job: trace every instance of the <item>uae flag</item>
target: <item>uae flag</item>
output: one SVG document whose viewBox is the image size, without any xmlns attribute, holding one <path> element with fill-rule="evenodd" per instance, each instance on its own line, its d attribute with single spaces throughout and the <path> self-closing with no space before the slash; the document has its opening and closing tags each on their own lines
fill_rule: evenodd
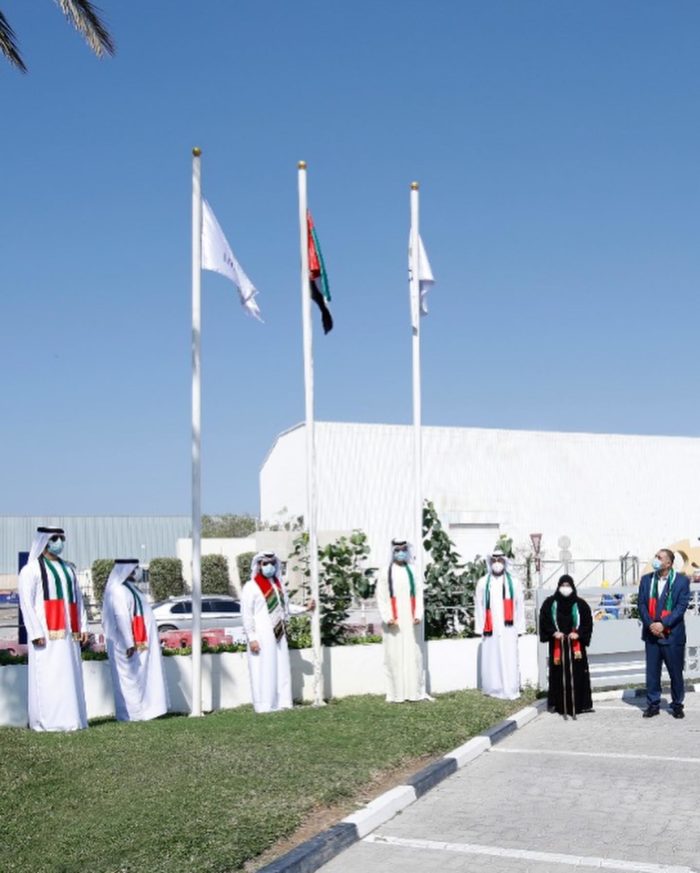
<svg viewBox="0 0 700 873">
<path fill-rule="evenodd" d="M 320 310 L 324 334 L 329 333 L 333 327 L 333 320 L 330 309 L 331 298 L 327 274 L 321 250 L 311 214 L 307 210 L 307 223 L 309 278 L 311 297 Z"/>
</svg>

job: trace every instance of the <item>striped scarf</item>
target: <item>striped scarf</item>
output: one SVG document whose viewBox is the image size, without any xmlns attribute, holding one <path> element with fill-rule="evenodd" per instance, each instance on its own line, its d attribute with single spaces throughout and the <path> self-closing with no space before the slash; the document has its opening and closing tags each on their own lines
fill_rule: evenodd
<svg viewBox="0 0 700 873">
<path fill-rule="evenodd" d="M 650 595 L 648 603 L 648 610 L 652 621 L 657 621 L 657 614 L 659 595 L 659 577 L 655 571 L 650 588 Z M 660 618 L 663 619 L 671 613 L 672 607 L 672 590 L 675 579 L 675 572 L 672 568 L 668 577 L 667 588 L 667 594 Z M 670 628 L 664 628 L 664 636 L 670 635 Z"/>
<path fill-rule="evenodd" d="M 255 581 L 264 597 L 273 627 L 274 634 L 277 641 L 281 640 L 285 635 L 284 610 L 282 605 L 283 599 L 281 584 L 276 577 L 269 579 L 260 573 L 255 576 Z"/>
<path fill-rule="evenodd" d="M 131 622 L 134 645 L 138 651 L 144 651 L 148 649 L 148 639 L 143 610 L 143 602 L 139 592 L 128 580 L 123 583 L 133 597 L 132 621 Z"/>
<path fill-rule="evenodd" d="M 80 637 L 80 624 L 77 599 L 77 580 L 73 568 L 60 559 L 49 560 L 40 554 L 38 561 L 41 573 L 45 615 L 49 639 L 54 640 L 63 639 L 67 636 L 66 616 L 66 606 L 72 638 L 77 641 Z"/>
<path fill-rule="evenodd" d="M 553 660 L 555 665 L 560 665 L 562 657 L 562 640 L 554 638 L 554 643 Z M 582 657 L 582 652 L 580 640 L 576 639 L 571 641 L 574 660 L 580 660 Z M 551 616 L 556 632 L 560 632 L 559 627 L 557 613 L 558 611 L 556 598 L 554 599 L 551 606 Z M 578 632 L 580 625 L 580 615 L 578 605 L 574 603 L 572 610 L 574 630 Z"/>
<path fill-rule="evenodd" d="M 502 595 L 503 599 L 503 606 L 504 622 L 505 626 L 513 626 L 514 622 L 514 586 L 510 574 L 506 571 L 504 575 Z M 493 632 L 493 621 L 491 605 L 491 574 L 488 573 L 485 591 L 485 618 L 482 633 L 484 637 L 492 636 Z"/>
<path fill-rule="evenodd" d="M 398 621 L 398 613 L 397 600 L 395 595 L 392 574 L 393 563 L 389 565 L 388 576 L 388 581 L 390 601 L 393 621 Z M 415 621 L 416 613 L 415 607 L 416 601 L 415 579 L 410 566 L 406 563 L 405 568 L 407 571 L 409 579 L 409 590 L 412 617 Z"/>
</svg>

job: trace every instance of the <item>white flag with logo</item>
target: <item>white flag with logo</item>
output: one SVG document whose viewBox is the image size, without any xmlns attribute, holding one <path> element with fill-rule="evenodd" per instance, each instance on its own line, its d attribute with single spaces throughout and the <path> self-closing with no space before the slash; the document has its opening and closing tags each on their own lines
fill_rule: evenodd
<svg viewBox="0 0 700 873">
<path fill-rule="evenodd" d="M 223 232 L 206 200 L 202 200 L 202 269 L 217 272 L 231 280 L 238 289 L 241 302 L 250 315 L 261 321 L 259 308 L 254 298 L 259 293 L 241 267 L 234 255 Z"/>
<path fill-rule="evenodd" d="M 429 289 L 435 282 L 429 260 L 421 237 L 419 235 L 418 264 L 419 304 L 420 316 L 428 315 L 427 296 Z M 412 271 L 412 255 L 409 240 L 409 277 L 411 277 Z"/>
</svg>

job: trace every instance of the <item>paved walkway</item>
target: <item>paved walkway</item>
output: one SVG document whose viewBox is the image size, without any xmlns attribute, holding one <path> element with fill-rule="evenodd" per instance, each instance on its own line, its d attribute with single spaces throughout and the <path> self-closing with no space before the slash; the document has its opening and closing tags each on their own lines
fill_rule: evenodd
<svg viewBox="0 0 700 873">
<path fill-rule="evenodd" d="M 546 712 L 452 776 L 380 828 L 321 868 L 326 873 L 400 873 L 443 871 L 470 873 L 565 873 L 570 867 L 643 873 L 700 873 L 700 693 L 689 693 L 686 699 L 686 719 L 675 721 L 667 710 L 650 720 L 640 718 L 644 700 L 596 702 L 596 712 L 567 721 Z"/>
</svg>

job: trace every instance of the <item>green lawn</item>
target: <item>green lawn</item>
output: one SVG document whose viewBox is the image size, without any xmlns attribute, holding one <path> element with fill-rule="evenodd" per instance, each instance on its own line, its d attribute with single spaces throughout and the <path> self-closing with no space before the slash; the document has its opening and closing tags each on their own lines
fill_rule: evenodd
<svg viewBox="0 0 700 873">
<path fill-rule="evenodd" d="M 440 695 L 435 703 L 388 705 L 380 698 L 365 696 L 336 701 L 321 709 L 304 706 L 287 712 L 256 716 L 250 707 L 210 715 L 204 718 L 168 717 L 155 722 L 126 724 L 105 720 L 75 734 L 39 734 L 26 730 L 0 729 L 0 869 L 5 873 L 60 873 L 166 873 L 221 873 L 235 870 L 299 826 L 317 807 L 360 798 L 369 781 L 422 757 L 443 754 L 532 700 L 532 694 L 514 702 L 496 701 L 473 691 Z"/>
</svg>

